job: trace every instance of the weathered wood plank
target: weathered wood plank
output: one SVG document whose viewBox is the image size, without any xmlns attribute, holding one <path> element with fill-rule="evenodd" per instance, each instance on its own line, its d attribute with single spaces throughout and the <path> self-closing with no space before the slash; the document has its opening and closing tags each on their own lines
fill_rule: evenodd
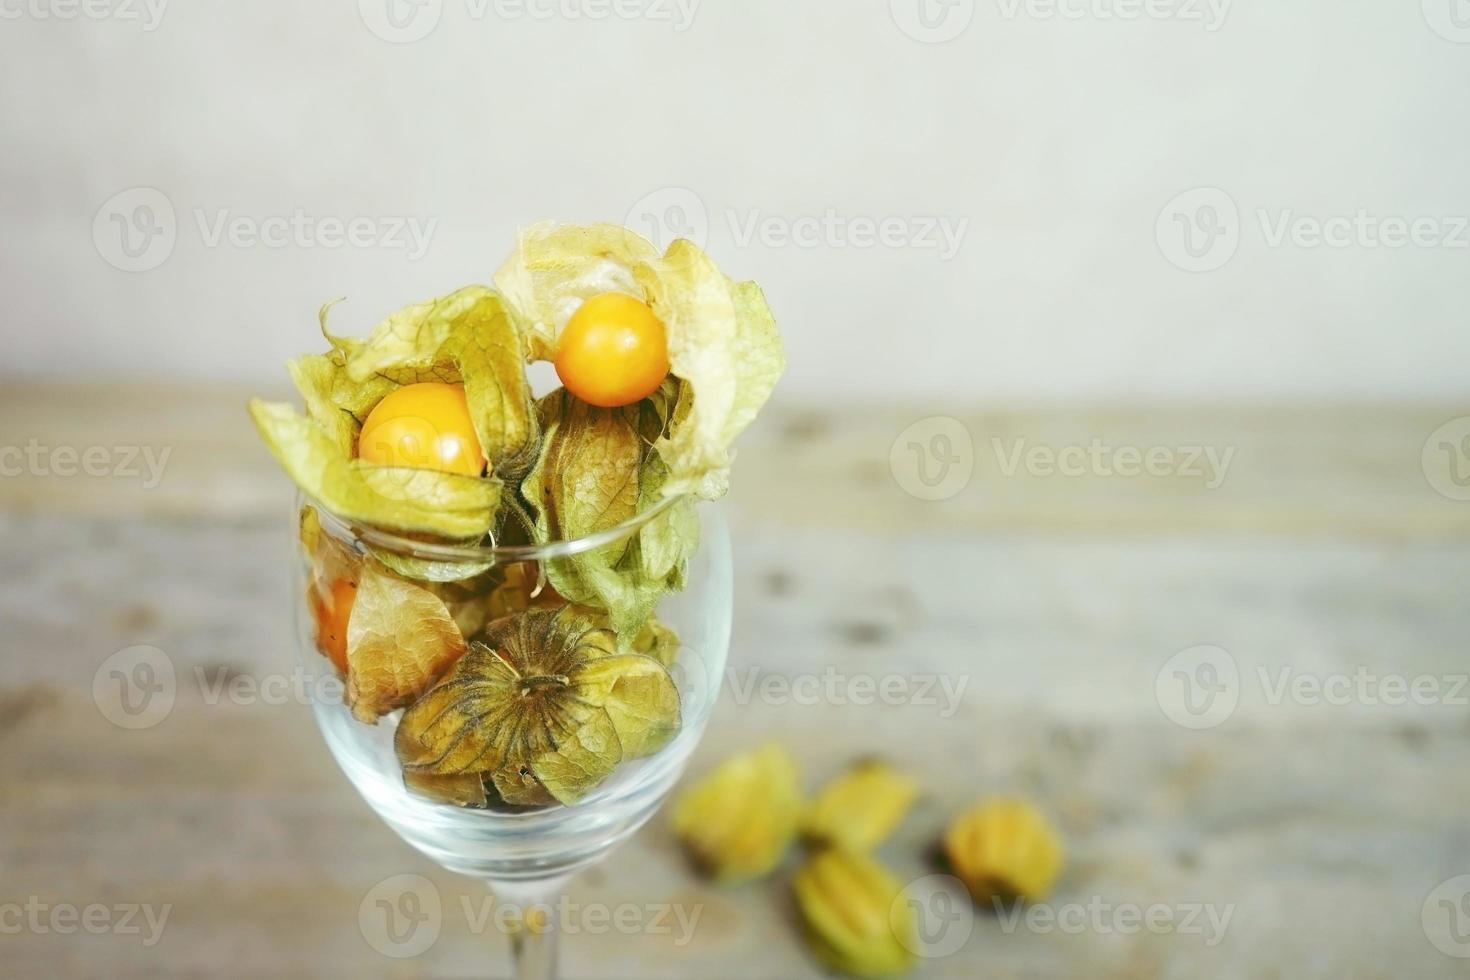
<svg viewBox="0 0 1470 980">
<path fill-rule="evenodd" d="M 743 448 L 731 507 L 739 570 L 732 673 L 695 769 L 768 736 L 795 746 L 813 786 L 856 754 L 885 751 L 916 771 L 930 792 L 882 855 L 906 879 L 928 873 L 925 853 L 947 818 L 982 791 L 1021 790 L 1043 801 L 1061 821 L 1072 856 L 1055 907 L 1160 903 L 1232 909 L 1225 937 L 1032 930 L 982 915 L 960 953 L 925 964 L 928 977 L 1452 977 L 1464 970 L 1425 938 L 1420 910 L 1435 884 L 1470 870 L 1469 708 L 1447 696 L 1427 704 L 1311 703 L 1272 697 L 1279 676 L 1450 679 L 1464 674 L 1470 611 L 1460 594 L 1470 568 L 1470 506 L 1434 492 L 1419 461 L 1424 441 L 1454 408 L 1284 411 L 1044 409 L 973 413 L 963 423 L 977 452 L 969 486 L 943 502 L 913 498 L 890 469 L 890 447 L 922 413 L 775 411 Z M 336 771 L 303 705 L 211 702 L 209 681 L 290 672 L 288 489 L 244 421 L 242 393 L 0 386 L 0 446 L 171 448 L 163 480 L 26 474 L 0 480 L 0 902 L 172 904 L 158 945 L 123 935 L 0 934 L 6 976 L 503 976 L 506 939 L 471 926 L 483 896 L 477 885 L 437 872 L 384 828 Z M 783 878 L 723 893 L 692 878 L 663 826 L 655 823 L 571 889 L 580 906 L 671 904 L 700 917 L 685 944 L 677 931 L 570 935 L 566 958 L 570 977 L 819 976 L 796 942 Z M 1048 476 L 1002 465 L 1016 446 L 1087 446 L 1094 436 L 1111 446 L 1212 446 L 1236 451 L 1225 481 L 1212 490 L 1193 477 Z M 91 702 L 94 672 L 112 651 L 142 642 L 165 650 L 182 679 L 175 711 L 154 729 L 115 729 Z M 395 962 L 374 951 L 359 929 L 358 908 L 375 884 L 403 872 L 428 876 L 447 909 L 442 935 L 423 957 Z M 1203 643 L 1226 648 L 1239 673 L 1238 706 L 1218 728 L 1192 732 L 1169 721 L 1156 686 L 1170 656 Z M 903 693 L 890 704 L 852 703 L 891 676 Z"/>
<path fill-rule="evenodd" d="M 1165 719 L 1153 697 L 1155 672 L 1173 651 L 1207 639 L 1231 648 L 1247 672 L 1256 662 L 1318 671 L 1360 664 L 1410 675 L 1454 670 L 1470 613 L 1449 597 L 1470 566 L 1470 549 L 1427 542 L 1367 543 L 1005 536 L 965 543 L 941 536 L 768 528 L 737 510 L 740 578 L 734 668 L 697 768 L 765 736 L 795 745 L 813 784 L 859 753 L 887 751 L 919 773 L 930 793 L 883 855 L 906 878 L 927 874 L 924 854 L 946 819 L 981 791 L 1020 790 L 1043 800 L 1061 819 L 1073 857 L 1056 902 L 1233 906 L 1224 940 L 1210 947 L 1200 935 L 1032 932 L 983 915 L 960 953 L 928 964 L 931 977 L 1195 976 L 1457 976 L 1458 964 L 1430 947 L 1419 926 L 1419 908 L 1432 885 L 1465 869 L 1470 773 L 1462 764 L 1470 732 L 1464 707 L 1270 706 L 1243 694 L 1239 712 L 1216 731 L 1186 732 Z M 0 522 L 7 544 L 0 584 L 6 728 L 0 762 L 0 860 L 6 901 L 171 903 L 176 909 L 157 947 L 119 936 L 7 935 L 5 950 L 21 976 L 51 973 L 157 976 L 469 976 L 500 969 L 504 938 L 474 932 L 460 902 L 479 912 L 478 886 L 437 872 L 380 825 L 335 771 L 303 706 L 210 703 L 193 668 L 259 677 L 291 669 L 284 531 L 277 523 L 33 518 Z M 579 905 L 676 904 L 701 916 L 686 946 L 673 934 L 568 936 L 571 977 L 817 976 L 794 939 L 782 879 L 729 892 L 711 891 L 690 876 L 663 826 L 653 825 L 571 890 Z M 168 652 L 182 678 L 178 707 L 156 729 L 122 733 L 103 720 L 89 699 L 94 669 L 115 648 L 148 642 Z M 400 963 L 381 958 L 358 931 L 357 908 L 376 883 L 403 872 L 429 876 L 447 905 L 444 933 L 424 957 Z M 840 678 L 941 675 L 968 682 L 958 702 L 882 704 L 806 703 L 764 683 L 831 672 Z"/>
</svg>

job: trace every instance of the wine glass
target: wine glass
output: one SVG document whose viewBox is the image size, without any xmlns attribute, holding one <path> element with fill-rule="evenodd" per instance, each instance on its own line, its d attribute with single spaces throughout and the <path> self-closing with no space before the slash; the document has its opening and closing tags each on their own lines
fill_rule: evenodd
<svg viewBox="0 0 1470 980">
<path fill-rule="evenodd" d="M 701 543 L 690 564 L 685 588 L 662 598 L 657 617 L 679 635 L 678 653 L 670 669 L 680 696 L 681 728 L 671 741 L 654 755 L 620 764 L 610 777 L 574 805 L 532 808 L 471 809 L 429 799 L 409 789 L 394 749 L 394 735 L 402 710 L 384 716 L 374 726 L 355 719 L 340 696 L 312 697 L 315 718 L 334 757 L 360 794 L 397 834 L 444 868 L 484 880 L 500 899 L 523 910 L 523 925 L 511 935 L 518 978 L 548 980 L 556 975 L 556 931 L 552 916 L 525 916 L 524 909 L 552 907 L 571 876 L 598 861 L 643 825 L 658 809 L 681 774 L 706 725 L 718 693 L 729 644 L 732 608 L 732 570 L 728 532 L 717 504 L 695 504 Z M 585 538 L 539 545 L 464 547 L 424 542 L 342 520 L 309 500 L 298 498 L 298 509 L 314 507 L 321 531 L 360 556 L 400 567 L 410 561 L 457 567 L 476 577 L 517 568 L 521 580 L 544 589 L 544 563 L 597 549 L 623 547 L 642 526 L 671 507 L 692 504 L 672 498 L 621 525 Z M 301 548 L 296 562 L 298 655 L 313 692 L 340 690 L 334 666 L 319 650 L 308 598 L 313 588 L 314 564 Z"/>
</svg>

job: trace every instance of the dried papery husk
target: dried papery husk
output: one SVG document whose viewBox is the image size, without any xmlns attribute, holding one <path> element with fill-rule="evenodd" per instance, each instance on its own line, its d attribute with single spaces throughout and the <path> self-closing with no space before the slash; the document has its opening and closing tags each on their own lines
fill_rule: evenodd
<svg viewBox="0 0 1470 980">
<path fill-rule="evenodd" d="M 673 812 L 673 827 L 698 869 L 720 883 L 730 884 L 765 876 L 779 864 L 795 838 L 803 806 L 797 763 L 781 745 L 773 743 L 728 759 L 677 797 Z"/>
<path fill-rule="evenodd" d="M 823 787 L 808 809 L 803 821 L 803 834 L 812 841 L 859 851 L 869 850 L 879 845 L 899 824 L 919 795 L 919 786 L 914 780 L 882 759 L 867 759 L 858 763 Z"/>
<path fill-rule="evenodd" d="M 913 910 L 901 900 L 902 884 L 869 855 L 840 848 L 824 848 L 807 860 L 793 880 L 793 889 L 809 948 L 828 968 L 857 977 L 888 977 L 905 973 L 916 963 L 916 933 Z"/>
<path fill-rule="evenodd" d="M 495 620 L 443 680 L 405 711 L 394 741 L 405 771 L 445 775 L 487 773 L 499 794 L 509 802 L 544 803 L 544 794 L 563 804 L 577 803 L 600 784 L 622 760 L 658 750 L 679 728 L 679 695 L 666 669 L 650 656 L 618 653 L 617 637 L 598 623 L 594 612 L 566 605 L 556 609 L 532 609 Z"/>
<path fill-rule="evenodd" d="M 1006 902 L 1017 899 L 1040 901 L 1048 895 L 1063 867 L 1064 850 L 1061 838 L 1045 815 L 1033 804 L 1017 798 L 998 798 L 980 802 L 954 820 L 946 831 L 943 842 L 945 854 L 956 876 L 964 883 L 977 903 Z"/>
</svg>

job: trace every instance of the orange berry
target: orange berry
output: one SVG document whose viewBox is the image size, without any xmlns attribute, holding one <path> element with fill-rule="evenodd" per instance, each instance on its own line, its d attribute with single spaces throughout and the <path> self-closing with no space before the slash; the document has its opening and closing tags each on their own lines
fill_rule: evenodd
<svg viewBox="0 0 1470 980">
<path fill-rule="evenodd" d="M 315 585 L 309 589 L 308 598 L 316 625 L 316 643 L 318 650 L 335 665 L 340 675 L 345 677 L 348 671 L 347 648 L 348 623 L 357 591 L 356 584 L 346 579 L 338 579 L 332 583 L 325 597 Z"/>
<path fill-rule="evenodd" d="M 427 382 L 404 386 L 384 397 L 373 409 L 364 423 L 358 441 L 358 457 L 367 462 L 380 465 L 429 469 L 472 476 L 481 476 L 486 466 L 486 460 L 474 429 L 463 385 Z"/>
<path fill-rule="evenodd" d="M 633 404 L 656 391 L 670 371 L 665 326 L 645 302 L 623 293 L 603 293 L 586 300 L 571 318 L 559 337 L 555 357 L 555 369 L 564 386 L 576 397 L 597 407 L 612 408 Z"/>
</svg>

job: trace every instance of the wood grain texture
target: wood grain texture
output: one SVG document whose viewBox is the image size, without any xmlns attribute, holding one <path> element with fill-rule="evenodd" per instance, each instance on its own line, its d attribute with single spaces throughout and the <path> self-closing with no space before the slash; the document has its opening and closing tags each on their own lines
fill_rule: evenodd
<svg viewBox="0 0 1470 980">
<path fill-rule="evenodd" d="M 1053 907 L 1207 905 L 1232 911 L 1223 939 L 1098 928 L 1040 931 L 982 914 L 960 952 L 922 964 L 922 977 L 1456 977 L 1465 965 L 1435 949 L 1420 924 L 1425 898 L 1439 882 L 1470 871 L 1470 711 L 1463 704 L 1271 703 L 1279 673 L 1449 678 L 1465 673 L 1470 611 L 1461 594 L 1470 566 L 1470 507 L 1433 492 L 1419 462 L 1425 438 L 1456 410 L 1356 408 L 1304 412 L 1189 409 L 976 412 L 963 418 L 976 446 L 974 480 L 951 500 L 925 503 L 904 493 L 888 468 L 893 440 L 924 412 L 774 413 L 742 448 L 731 510 L 737 545 L 737 628 L 724 698 L 694 764 L 696 772 L 764 736 L 792 744 L 813 788 L 854 756 L 883 751 L 914 770 L 929 791 L 881 856 L 907 880 L 929 873 L 928 850 L 947 819 L 981 792 L 1023 791 L 1054 812 L 1067 838 L 1070 862 Z M 288 488 L 253 439 L 234 393 L 0 388 L 0 445 L 173 446 L 163 480 L 148 491 L 128 477 L 15 476 L 0 482 L 0 903 L 171 905 L 161 938 L 24 929 L 0 934 L 6 977 L 471 977 L 507 974 L 505 937 L 477 926 L 484 891 L 432 867 L 383 827 L 336 770 L 304 706 L 231 702 L 213 684 L 290 672 Z M 570 889 L 578 910 L 669 904 L 698 917 L 691 933 L 586 928 L 565 940 L 570 978 L 820 977 L 795 938 L 785 877 L 722 892 L 690 875 L 660 819 Z M 1038 445 L 1236 446 L 1229 477 L 1214 491 L 1189 481 L 1003 474 L 991 436 Z M 94 674 L 107 655 L 135 643 L 163 649 L 179 672 L 178 702 L 156 728 L 124 732 L 103 719 L 91 697 Z M 1174 653 L 1201 643 L 1227 648 L 1240 668 L 1239 708 L 1217 729 L 1191 732 L 1168 721 L 1155 694 L 1159 670 Z M 359 927 L 359 907 L 376 883 L 405 872 L 430 878 L 445 907 L 442 935 L 422 957 L 392 961 L 371 948 Z M 900 703 L 864 705 L 854 678 L 910 684 Z M 789 686 L 836 677 L 838 696 L 809 703 Z"/>
</svg>

